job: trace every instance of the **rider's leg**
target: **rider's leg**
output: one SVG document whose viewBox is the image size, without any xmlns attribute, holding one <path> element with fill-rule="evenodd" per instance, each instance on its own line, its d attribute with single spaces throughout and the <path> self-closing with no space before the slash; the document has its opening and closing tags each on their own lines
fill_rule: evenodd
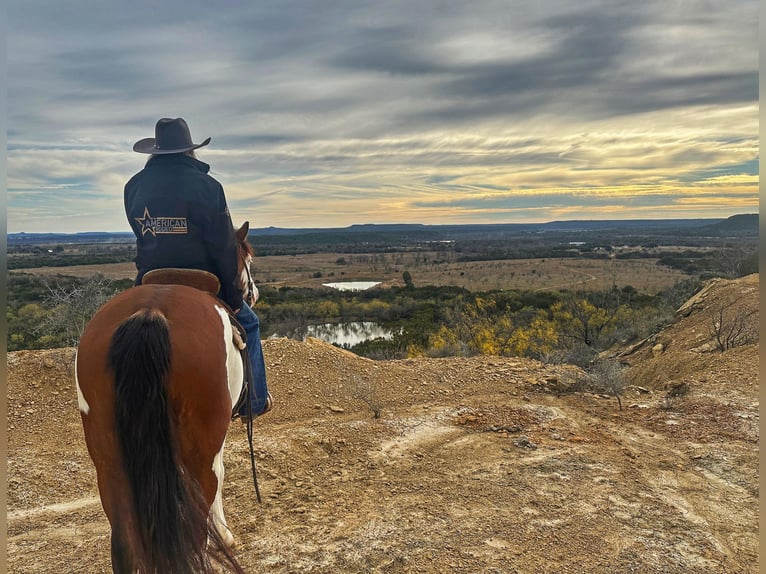
<svg viewBox="0 0 766 574">
<path fill-rule="evenodd" d="M 259 319 L 253 310 L 245 304 L 236 314 L 236 318 L 245 330 L 247 337 L 247 350 L 253 374 L 250 391 L 250 401 L 254 417 L 270 410 L 272 400 L 267 388 L 265 365 L 261 343 Z M 241 416 L 249 415 L 248 405 L 244 404 L 237 413 Z"/>
</svg>

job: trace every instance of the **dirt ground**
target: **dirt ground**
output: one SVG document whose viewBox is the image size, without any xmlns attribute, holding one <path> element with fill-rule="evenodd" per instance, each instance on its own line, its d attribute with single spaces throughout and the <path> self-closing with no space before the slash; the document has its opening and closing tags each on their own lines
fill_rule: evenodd
<svg viewBox="0 0 766 574">
<path fill-rule="evenodd" d="M 718 281 L 680 315 L 677 322 L 649 341 L 623 354 L 636 383 L 624 393 L 622 412 L 613 397 L 570 390 L 578 369 L 513 358 L 487 357 L 370 361 L 318 341 L 269 340 L 264 343 L 270 386 L 278 405 L 255 423 L 261 505 L 255 499 L 244 427 L 234 422 L 227 439 L 224 505 L 228 521 L 238 540 L 236 555 L 248 573 L 440 573 L 495 574 L 586 573 L 758 573 L 758 343 L 720 353 L 707 349 L 713 312 L 723 300 L 758 311 L 758 275 L 732 282 Z M 73 349 L 10 352 L 8 392 L 8 561 L 10 573 L 109 573 L 109 526 L 99 504 L 94 470 L 86 452 L 70 368 Z M 383 414 L 376 420 L 369 405 L 380 406 Z"/>
</svg>

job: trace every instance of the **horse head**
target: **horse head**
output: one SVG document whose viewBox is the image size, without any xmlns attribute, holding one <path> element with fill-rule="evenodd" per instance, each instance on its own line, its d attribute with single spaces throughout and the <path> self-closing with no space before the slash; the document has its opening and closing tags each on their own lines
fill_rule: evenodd
<svg viewBox="0 0 766 574">
<path fill-rule="evenodd" d="M 245 221 L 242 225 L 235 233 L 238 248 L 239 258 L 239 265 L 238 269 L 240 277 L 240 284 L 245 302 L 252 307 L 257 302 L 259 294 L 252 277 L 250 268 L 254 255 L 254 250 L 247 240 L 249 229 L 249 222 Z"/>
</svg>

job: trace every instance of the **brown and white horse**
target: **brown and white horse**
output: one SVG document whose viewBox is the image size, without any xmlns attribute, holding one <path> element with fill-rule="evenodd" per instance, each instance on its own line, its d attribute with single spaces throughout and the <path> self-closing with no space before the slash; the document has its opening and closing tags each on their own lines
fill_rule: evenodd
<svg viewBox="0 0 766 574">
<path fill-rule="evenodd" d="M 120 574 L 138 572 L 150 574 L 214 572 L 214 562 L 234 572 L 243 572 L 230 550 L 234 540 L 226 524 L 222 507 L 223 447 L 234 404 L 239 398 L 243 382 L 243 365 L 240 353 L 233 341 L 232 328 L 225 308 L 215 296 L 186 285 L 141 285 L 123 291 L 106 303 L 92 318 L 79 341 L 75 371 L 78 399 L 88 451 L 96 468 L 100 499 L 111 526 L 111 555 L 113 572 Z M 236 233 L 240 254 L 241 286 L 249 304 L 254 287 L 248 271 L 253 252 L 247 241 L 247 221 Z"/>
</svg>

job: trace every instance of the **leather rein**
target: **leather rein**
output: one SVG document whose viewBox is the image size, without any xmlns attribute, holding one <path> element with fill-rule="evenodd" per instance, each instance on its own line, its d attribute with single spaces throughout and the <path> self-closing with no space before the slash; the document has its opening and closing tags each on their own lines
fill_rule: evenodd
<svg viewBox="0 0 766 574">
<path fill-rule="evenodd" d="M 245 394 L 248 407 L 248 412 L 249 416 L 246 424 L 246 428 L 250 454 L 251 464 L 251 468 L 257 501 L 262 502 L 257 476 L 257 471 L 255 459 L 253 439 L 253 428 L 252 403 L 250 397 L 250 390 L 247 381 L 251 378 L 252 374 L 248 373 L 245 379 Z M 245 304 L 250 305 L 254 304 L 254 296 L 253 281 L 246 255 L 240 254 L 242 264 L 247 276 L 247 291 Z"/>
</svg>

